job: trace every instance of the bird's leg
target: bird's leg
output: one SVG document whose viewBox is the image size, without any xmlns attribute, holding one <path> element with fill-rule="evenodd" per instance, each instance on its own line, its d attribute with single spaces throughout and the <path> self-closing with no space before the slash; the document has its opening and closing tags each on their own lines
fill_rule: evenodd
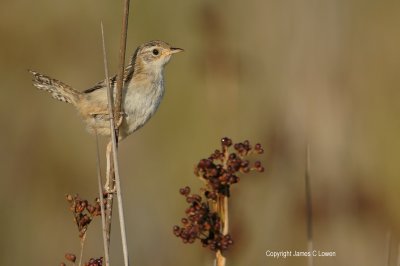
<svg viewBox="0 0 400 266">
<path fill-rule="evenodd" d="M 124 112 L 122 111 L 118 114 L 120 114 L 118 119 L 119 120 L 115 122 L 115 129 L 118 129 L 122 124 L 124 117 L 127 117 L 127 114 Z"/>
<path fill-rule="evenodd" d="M 123 121 L 124 117 L 126 117 L 126 113 L 122 112 L 120 112 L 120 115 L 118 121 L 116 123 L 115 128 L 118 129 L 121 125 Z"/>
<path fill-rule="evenodd" d="M 93 112 L 89 113 L 89 115 L 96 119 L 104 120 L 108 120 L 108 112 L 106 111 L 96 111 L 98 112 Z"/>
<path fill-rule="evenodd" d="M 105 191 L 110 192 L 114 189 L 113 182 L 113 180 L 110 180 L 113 178 L 112 171 L 112 149 L 112 142 L 110 141 L 107 146 L 106 151 L 106 176 Z M 111 185 L 112 187 L 109 186 Z"/>
<path fill-rule="evenodd" d="M 97 112 L 93 112 L 88 114 L 94 118 L 104 120 L 110 120 L 108 111 L 99 111 Z M 119 128 L 121 125 L 123 121 L 124 117 L 125 117 L 128 115 L 124 112 L 120 112 L 120 116 L 118 120 L 117 122 L 116 120 L 115 128 Z"/>
</svg>

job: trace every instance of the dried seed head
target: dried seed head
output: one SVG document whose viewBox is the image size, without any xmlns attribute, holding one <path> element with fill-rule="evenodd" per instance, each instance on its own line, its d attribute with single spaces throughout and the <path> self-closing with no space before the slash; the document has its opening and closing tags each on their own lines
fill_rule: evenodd
<svg viewBox="0 0 400 266">
<path fill-rule="evenodd" d="M 200 177 L 205 183 L 205 187 L 201 188 L 204 198 L 197 194 L 191 194 L 190 187 L 181 188 L 179 191 L 185 198 L 189 206 L 185 211 L 186 217 L 181 219 L 182 227 L 175 225 L 173 228 L 174 235 L 182 239 L 183 243 L 193 243 L 197 239 L 201 240 L 202 245 L 214 251 L 219 250 L 225 250 L 234 243 L 229 235 L 222 235 L 222 225 L 220 215 L 213 206 L 218 201 L 219 197 L 230 197 L 230 185 L 240 182 L 239 175 L 248 173 L 254 170 L 263 171 L 264 169 L 260 162 L 251 163 L 246 157 L 252 155 L 264 152 L 261 146 L 258 142 L 253 148 L 248 140 L 234 144 L 231 139 L 226 137 L 221 139 L 222 150 L 217 149 L 207 158 L 199 161 L 194 170 L 195 175 Z"/>
<path fill-rule="evenodd" d="M 73 199 L 72 195 L 68 194 L 66 195 L 66 199 L 68 202 L 72 202 L 73 200 Z"/>
<path fill-rule="evenodd" d="M 65 255 L 65 259 L 67 259 L 69 261 L 74 263 L 76 260 L 76 255 L 75 255 L 71 253 L 66 253 Z"/>
<path fill-rule="evenodd" d="M 221 143 L 223 147 L 230 147 L 232 144 L 232 140 L 226 137 L 225 137 L 221 139 Z"/>
</svg>

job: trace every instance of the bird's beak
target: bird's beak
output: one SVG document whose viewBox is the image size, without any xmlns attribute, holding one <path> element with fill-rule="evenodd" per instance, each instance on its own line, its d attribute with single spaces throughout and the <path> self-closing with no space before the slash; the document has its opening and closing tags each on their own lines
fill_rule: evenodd
<svg viewBox="0 0 400 266">
<path fill-rule="evenodd" d="M 170 54 L 174 54 L 177 53 L 185 51 L 183 50 L 185 49 L 177 48 L 170 48 Z"/>
</svg>

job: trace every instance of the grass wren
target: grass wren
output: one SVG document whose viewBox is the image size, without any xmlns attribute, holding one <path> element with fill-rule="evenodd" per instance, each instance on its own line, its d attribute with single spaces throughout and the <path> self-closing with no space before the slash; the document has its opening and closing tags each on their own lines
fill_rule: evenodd
<svg viewBox="0 0 400 266">
<path fill-rule="evenodd" d="M 124 85 L 122 95 L 122 108 L 123 113 L 121 123 L 119 130 L 119 139 L 121 140 L 143 126 L 153 115 L 156 111 L 162 99 L 165 90 L 164 83 L 164 68 L 173 54 L 184 51 L 183 49 L 171 47 L 168 43 L 161 41 L 150 41 L 141 45 L 137 48 L 124 72 Z M 84 120 L 90 133 L 96 132 L 102 135 L 110 135 L 110 129 L 108 113 L 107 85 L 105 80 L 82 92 L 78 91 L 71 87 L 57 80 L 33 71 L 29 71 L 33 74 L 33 85 L 39 89 L 51 93 L 52 97 L 58 100 L 74 105 Z M 115 93 L 117 76 L 116 75 L 109 79 L 111 88 Z"/>
</svg>

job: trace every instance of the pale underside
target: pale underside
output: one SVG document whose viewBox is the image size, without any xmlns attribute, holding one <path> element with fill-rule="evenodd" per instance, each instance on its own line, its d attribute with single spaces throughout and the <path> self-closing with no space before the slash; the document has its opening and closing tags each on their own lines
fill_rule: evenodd
<svg viewBox="0 0 400 266">
<path fill-rule="evenodd" d="M 119 138 L 122 139 L 129 135 L 144 125 L 150 119 L 157 109 L 164 94 L 164 87 L 162 75 L 155 75 L 159 78 L 148 79 L 145 74 L 135 75 L 135 77 L 125 87 L 123 91 L 123 107 L 122 121 L 119 132 Z M 107 88 L 104 86 L 89 93 L 80 94 L 79 104 L 76 105 L 79 112 L 83 118 L 87 126 L 87 130 L 92 134 L 96 133 L 100 135 L 110 135 L 110 124 L 108 112 Z"/>
</svg>

